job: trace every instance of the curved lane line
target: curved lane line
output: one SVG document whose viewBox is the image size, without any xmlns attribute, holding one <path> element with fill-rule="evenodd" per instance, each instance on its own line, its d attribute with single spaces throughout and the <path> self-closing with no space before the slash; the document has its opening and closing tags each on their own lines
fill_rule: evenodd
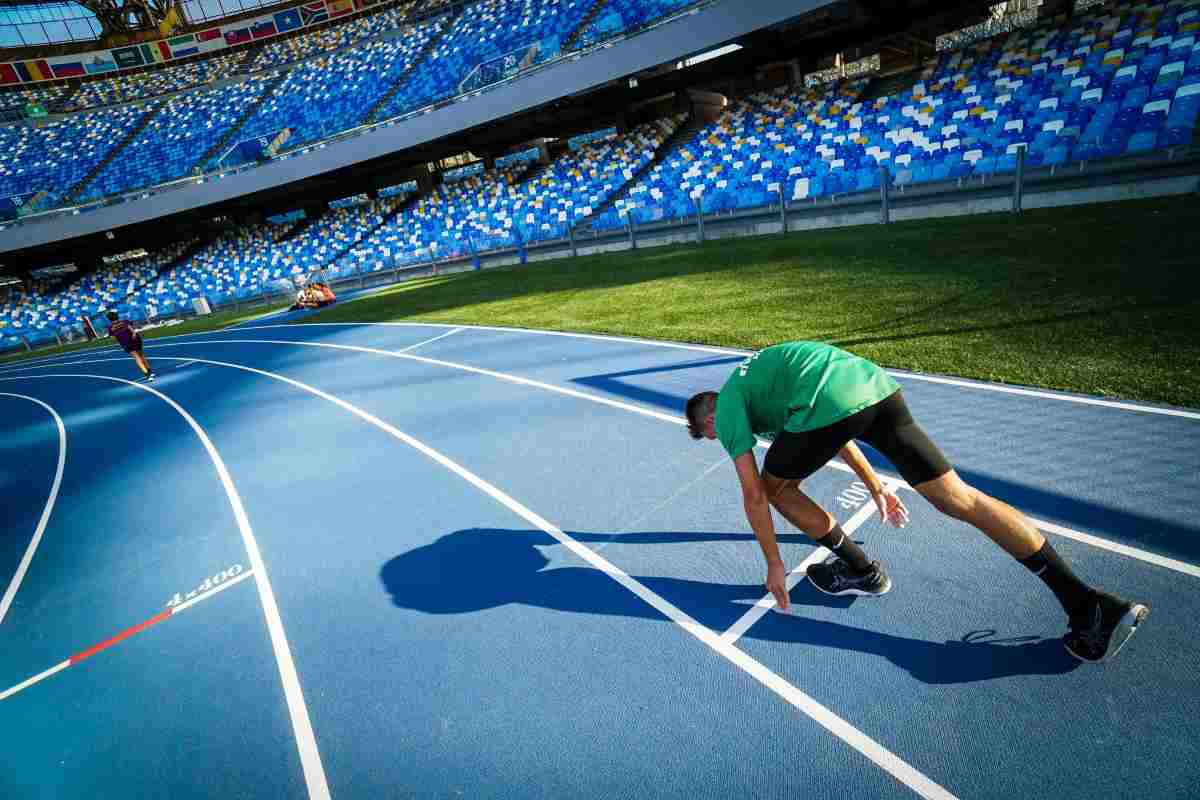
<svg viewBox="0 0 1200 800">
<path fill-rule="evenodd" d="M 168 396 L 144 384 L 105 375 L 56 373 L 52 374 L 0 378 L 5 381 L 53 378 L 79 378 L 105 380 L 128 385 L 158 397 L 179 413 L 196 434 L 212 461 L 232 508 L 250 560 L 281 678 L 296 738 L 309 796 L 313 800 L 327 800 L 330 796 L 327 782 L 295 667 L 274 596 L 259 549 L 240 497 L 223 460 L 206 432 L 185 409 Z"/>
<path fill-rule="evenodd" d="M 0 601 L 0 624 L 2 624 L 9 610 L 43 536 L 58 495 L 64 471 L 66 454 L 66 431 L 62 419 L 52 407 L 39 399 L 20 394 L 0 392 L 0 397 L 10 397 L 30 401 L 41 406 L 51 414 L 57 427 L 59 436 L 59 450 L 58 461 L 55 475 L 48 498 L 32 538 L 6 591 Z"/>
<path fill-rule="evenodd" d="M 241 327 L 238 331 L 278 328 L 351 326 L 436 327 L 497 332 L 520 333 L 618 342 L 717 354 L 749 356 L 755 351 L 680 343 L 611 335 L 576 333 L 525 328 L 441 323 L 364 322 L 360 323 L 296 323 Z M 969 389 L 998 392 L 1116 409 L 1200 420 L 1200 412 L 1153 406 L 1121 401 L 1113 401 L 1072 394 L 1061 394 L 1015 386 L 932 375 L 889 369 L 888 373 L 896 377 L 943 384 Z"/>
<path fill-rule="evenodd" d="M 392 358 L 406 359 L 469 372 L 597 403 L 683 426 L 687 424 L 684 418 L 592 394 L 518 376 L 475 367 L 468 365 L 405 353 L 360 346 L 306 341 L 225 339 L 194 342 L 173 342 L 146 346 L 156 348 L 216 344 L 269 344 L 324 348 L 372 354 Z M 1042 531 L 1051 533 L 1101 549 L 1195 577 L 1200 578 L 1200 566 L 1102 538 L 1034 517 L 1027 515 L 1031 522 Z M 900 478 L 877 469 L 881 475 L 902 490 L 916 491 Z M 854 475 L 850 467 L 838 460 L 827 462 L 826 467 Z M 761 449 L 769 448 L 769 442 L 759 439 L 757 445 Z M 122 361 L 126 359 L 101 359 L 91 363 L 99 363 L 103 361 Z M 158 356 L 165 360 L 183 360 L 166 357 Z"/>
</svg>

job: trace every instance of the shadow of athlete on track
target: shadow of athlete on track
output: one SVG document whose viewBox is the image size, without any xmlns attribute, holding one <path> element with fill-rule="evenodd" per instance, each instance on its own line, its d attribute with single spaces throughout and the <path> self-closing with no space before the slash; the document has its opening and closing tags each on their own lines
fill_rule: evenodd
<svg viewBox="0 0 1200 800">
<path fill-rule="evenodd" d="M 447 534 L 433 543 L 402 554 L 385 563 L 380 578 L 396 606 L 431 614 L 467 614 L 513 603 L 563 611 L 665 620 L 660 613 L 603 573 L 586 566 L 546 568 L 550 562 L 537 547 L 558 544 L 551 536 L 536 530 L 468 529 Z M 1020 637 L 989 641 L 994 631 L 970 632 L 955 640 L 936 642 L 876 632 L 805 617 L 800 609 L 805 605 L 849 608 L 852 598 L 825 596 L 803 582 L 791 592 L 798 611 L 790 615 L 767 613 L 744 635 L 755 639 L 855 651 L 884 657 L 925 684 L 958 684 L 1016 675 L 1065 674 L 1080 664 L 1066 653 L 1060 640 Z M 635 579 L 719 633 L 730 625 L 764 594 L 763 586 L 715 584 L 675 578 L 639 576 Z M 738 534 L 651 533 L 619 535 L 570 533 L 580 543 L 681 543 L 701 541 L 751 541 L 753 536 Z"/>
</svg>

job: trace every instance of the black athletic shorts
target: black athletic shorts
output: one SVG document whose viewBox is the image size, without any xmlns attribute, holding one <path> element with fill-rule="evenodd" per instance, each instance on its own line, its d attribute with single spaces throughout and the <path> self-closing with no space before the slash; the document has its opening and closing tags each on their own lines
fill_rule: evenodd
<svg viewBox="0 0 1200 800">
<path fill-rule="evenodd" d="M 908 484 L 914 486 L 944 475 L 952 468 L 941 452 L 914 420 L 899 390 L 885 399 L 829 426 L 805 432 L 781 432 L 769 448 L 764 463 L 764 471 L 775 477 L 785 479 L 805 479 L 827 463 L 851 440 L 858 439 L 870 445 L 883 454 L 898 470 Z"/>
</svg>

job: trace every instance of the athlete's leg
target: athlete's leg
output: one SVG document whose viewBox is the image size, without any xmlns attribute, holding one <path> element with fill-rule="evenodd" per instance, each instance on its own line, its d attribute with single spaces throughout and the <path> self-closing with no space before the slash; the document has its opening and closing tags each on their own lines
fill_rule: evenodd
<svg viewBox="0 0 1200 800">
<path fill-rule="evenodd" d="M 1046 540 L 1034 525 L 1015 508 L 967 484 L 952 469 L 941 476 L 921 483 L 913 487 L 942 513 L 972 525 L 981 531 L 1015 559 L 1024 560 L 1041 550 Z"/>
<path fill-rule="evenodd" d="M 134 350 L 130 353 L 139 368 L 146 377 L 150 374 L 150 369 L 144 355 L 141 351 Z"/>
<path fill-rule="evenodd" d="M 834 553 L 835 557 L 828 562 L 809 566 L 807 574 L 814 587 L 830 594 L 882 595 L 890 589 L 891 583 L 882 567 L 869 559 L 861 547 L 846 534 L 833 516 L 801 490 L 799 483 L 825 464 L 845 446 L 858 431 L 869 425 L 874 413 L 870 408 L 832 425 L 812 431 L 780 433 L 766 455 L 762 474 L 769 501 L 782 516 L 816 542 Z"/>
<path fill-rule="evenodd" d="M 827 536 L 838 523 L 835 518 L 800 489 L 799 480 L 780 478 L 764 471 L 762 476 L 770 503 L 786 520 L 813 540 L 820 540 Z"/>
<path fill-rule="evenodd" d="M 877 448 L 895 464 L 908 483 L 943 513 L 974 526 L 1042 580 L 1058 599 L 1070 621 L 1070 629 L 1064 639 L 1067 649 L 1082 660 L 1099 661 L 1116 654 L 1148 613 L 1148 608 L 1092 587 L 1077 577 L 1040 532 L 1020 511 L 964 482 L 951 467 L 939 450 L 911 417 L 901 395 L 897 393 L 882 403 L 874 425 L 862 438 Z"/>
</svg>

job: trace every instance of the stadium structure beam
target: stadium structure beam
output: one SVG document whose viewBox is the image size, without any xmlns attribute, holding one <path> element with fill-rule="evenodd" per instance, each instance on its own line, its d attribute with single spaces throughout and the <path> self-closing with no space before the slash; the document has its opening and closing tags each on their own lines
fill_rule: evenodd
<svg viewBox="0 0 1200 800">
<path fill-rule="evenodd" d="M 102 37 L 150 29 L 159 26 L 173 10 L 178 11 L 179 0 L 75 0 L 82 6 L 96 15 L 102 29 L 101 33 Z"/>
</svg>

